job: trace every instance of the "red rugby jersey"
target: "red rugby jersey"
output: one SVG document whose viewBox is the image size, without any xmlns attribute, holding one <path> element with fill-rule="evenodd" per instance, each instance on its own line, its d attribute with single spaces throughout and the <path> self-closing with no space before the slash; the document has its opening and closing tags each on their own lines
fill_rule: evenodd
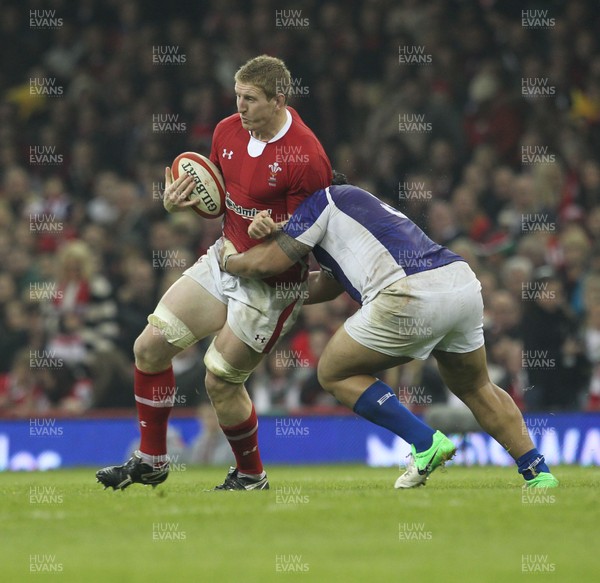
<svg viewBox="0 0 600 583">
<path fill-rule="evenodd" d="M 331 184 L 332 176 L 331 166 L 322 146 L 312 131 L 307 127 L 294 109 L 288 106 L 288 120 L 282 129 L 273 139 L 266 143 L 255 139 L 242 127 L 240 117 L 237 113 L 223 120 L 216 126 L 213 136 L 210 158 L 219 168 L 224 178 L 227 193 L 223 233 L 235 246 L 238 251 L 243 252 L 259 243 L 248 236 L 247 229 L 256 213 L 268 209 L 276 223 L 287 220 L 300 203 L 310 194 Z M 300 265 L 295 265 L 289 271 L 269 281 L 299 281 L 301 277 Z"/>
</svg>

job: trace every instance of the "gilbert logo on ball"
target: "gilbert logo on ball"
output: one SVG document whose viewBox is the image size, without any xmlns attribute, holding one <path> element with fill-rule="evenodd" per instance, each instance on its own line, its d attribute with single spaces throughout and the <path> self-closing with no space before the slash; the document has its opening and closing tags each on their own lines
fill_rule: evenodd
<svg viewBox="0 0 600 583">
<path fill-rule="evenodd" d="M 194 152 L 185 152 L 176 157 L 172 165 L 172 173 L 175 180 L 185 173 L 193 177 L 196 185 L 190 195 L 190 200 L 197 200 L 196 206 L 190 207 L 201 216 L 208 218 L 215 218 L 223 215 L 225 208 L 225 185 L 220 171 L 209 159 L 202 155 Z"/>
</svg>

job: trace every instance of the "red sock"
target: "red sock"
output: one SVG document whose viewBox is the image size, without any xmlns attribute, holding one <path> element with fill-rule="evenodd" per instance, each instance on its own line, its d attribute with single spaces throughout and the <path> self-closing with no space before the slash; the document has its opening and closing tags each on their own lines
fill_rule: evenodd
<svg viewBox="0 0 600 583">
<path fill-rule="evenodd" d="M 168 418 L 173 407 L 174 395 L 176 390 L 174 374 L 172 367 L 157 373 L 144 373 L 135 366 L 134 379 L 134 391 L 141 435 L 140 451 L 147 456 L 152 456 L 153 463 L 158 465 L 162 461 L 167 461 L 166 439 Z"/>
<path fill-rule="evenodd" d="M 263 471 L 263 467 L 258 446 L 258 421 L 253 404 L 250 417 L 245 421 L 237 425 L 231 426 L 220 426 L 229 442 L 236 459 L 237 469 L 244 474 L 261 474 Z"/>
</svg>

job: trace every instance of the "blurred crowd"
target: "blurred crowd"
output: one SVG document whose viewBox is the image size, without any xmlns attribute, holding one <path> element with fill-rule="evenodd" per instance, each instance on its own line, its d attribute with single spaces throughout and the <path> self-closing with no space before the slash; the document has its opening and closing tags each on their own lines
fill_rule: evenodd
<svg viewBox="0 0 600 583">
<path fill-rule="evenodd" d="M 246 60 L 264 52 L 284 59 L 292 74 L 291 103 L 321 140 L 335 168 L 410 216 L 434 239 L 464 256 L 483 284 L 487 352 L 494 380 L 511 394 L 523 410 L 600 410 L 600 36 L 600 11 L 595 0 L 521 2 L 485 0 L 310 0 L 285 8 L 272 0 L 199 0 L 193 3 L 166 3 L 153 0 L 6 1 L 2 3 L 0 95 L 0 416 L 22 416 L 47 412 L 79 414 L 90 408 L 132 406 L 132 345 L 162 293 L 220 235 L 220 222 L 201 219 L 191 212 L 168 215 L 163 208 L 164 168 L 183 150 L 208 154 L 215 123 L 235 111 L 232 75 Z M 344 296 L 328 304 L 306 307 L 294 331 L 275 348 L 248 383 L 260 414 L 336 405 L 318 386 L 315 367 L 323 346 L 357 305 Z M 432 359 L 382 373 L 414 409 L 449 399 Z M 180 407 L 205 403 L 203 357 L 205 342 L 181 353 L 174 361 Z"/>
</svg>

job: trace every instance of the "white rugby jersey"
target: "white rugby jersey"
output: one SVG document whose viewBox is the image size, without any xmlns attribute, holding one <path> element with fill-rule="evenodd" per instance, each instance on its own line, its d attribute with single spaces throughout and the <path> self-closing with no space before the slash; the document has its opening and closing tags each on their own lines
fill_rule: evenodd
<svg viewBox="0 0 600 583">
<path fill-rule="evenodd" d="M 293 214 L 283 230 L 288 235 L 313 249 L 313 253 L 322 268 L 342 284 L 349 295 L 359 303 L 365 304 L 372 300 L 380 291 L 395 281 L 412 274 L 430 270 L 457 261 L 465 261 L 462 257 L 435 243 L 414 223 L 402 213 L 384 203 L 372 194 L 353 185 L 338 185 L 318 191 L 302 202 Z"/>
</svg>

